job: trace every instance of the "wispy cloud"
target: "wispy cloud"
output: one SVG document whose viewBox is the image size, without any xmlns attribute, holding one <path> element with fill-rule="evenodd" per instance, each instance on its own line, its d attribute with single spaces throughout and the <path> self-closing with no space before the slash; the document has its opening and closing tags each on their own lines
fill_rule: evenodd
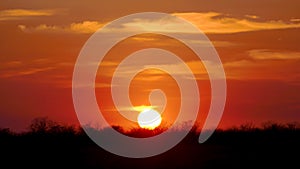
<svg viewBox="0 0 300 169">
<path fill-rule="evenodd" d="M 35 17 L 46 16 L 50 16 L 54 15 L 59 11 L 55 9 L 40 9 L 36 10 L 22 9 L 8 9 L 6 10 L 1 10 L 0 13 L 0 21 L 3 20 L 12 20 L 23 19 L 27 17 Z"/>
<path fill-rule="evenodd" d="M 277 52 L 264 49 L 259 49 L 255 50 L 251 50 L 249 51 L 249 55 L 252 59 L 261 60 L 285 60 L 296 59 L 300 59 L 300 52 Z"/>
<path fill-rule="evenodd" d="M 212 72 L 213 71 L 215 73 L 215 77 L 222 77 L 222 75 L 218 75 L 219 65 L 213 63 L 209 61 L 191 60 L 192 61 L 174 63 L 172 64 L 168 64 L 150 65 L 152 64 L 141 66 L 137 66 L 133 65 L 120 67 L 119 73 L 113 75 L 115 76 L 119 78 L 127 78 L 138 70 L 140 70 L 144 69 L 144 75 L 145 76 L 136 78 L 136 80 L 147 81 L 153 81 L 160 80 L 165 77 L 166 72 L 161 70 L 167 70 L 174 76 L 175 75 L 184 77 L 190 74 L 184 68 L 185 66 L 189 67 L 196 79 L 206 79 L 207 71 L 204 65 L 208 66 Z M 109 77 L 113 76 L 109 73 L 107 74 L 103 74 L 108 77 Z M 107 69 L 111 69 L 108 66 L 104 68 Z M 154 68 L 160 67 L 160 70 Z M 113 74 L 113 71 L 108 71 L 108 72 L 112 72 Z"/>
<path fill-rule="evenodd" d="M 261 18 L 259 16 L 253 15 L 245 15 L 246 18 L 255 19 Z"/>
<path fill-rule="evenodd" d="M 1 70 L 0 78 L 16 77 L 21 76 L 31 75 L 56 69 L 56 67 L 50 66 L 49 67 L 50 60 L 46 58 L 36 58 L 38 59 L 33 59 L 30 61 L 19 60 L 5 61 L 7 62 L 4 61 L 0 63 L 0 72 Z"/>
<path fill-rule="evenodd" d="M 246 18 L 250 18 L 252 20 L 245 19 L 241 19 L 237 18 L 229 17 L 220 13 L 213 12 L 209 12 L 207 13 L 174 13 L 173 15 L 181 17 L 189 21 L 197 26 L 203 31 L 206 33 L 231 33 L 244 32 L 260 30 L 282 29 L 291 28 L 300 28 L 300 24 L 298 23 L 286 23 L 282 21 L 278 21 L 274 20 L 262 22 L 255 21 L 252 19 L 256 19 L 260 16 L 246 15 Z"/>
<path fill-rule="evenodd" d="M 300 59 L 300 52 L 294 51 L 275 51 L 268 49 L 255 49 L 249 51 L 245 53 L 245 57 L 241 60 L 234 60 L 223 63 L 226 73 L 227 79 L 248 79 L 246 80 L 253 79 L 265 79 L 280 80 L 292 82 L 299 81 L 299 70 L 297 66 Z"/>
<path fill-rule="evenodd" d="M 101 23 L 100 23 L 96 21 L 84 21 L 80 23 L 72 23 L 69 28 L 69 30 L 74 32 L 81 33 L 93 33 L 103 26 L 105 24 Z"/>
<path fill-rule="evenodd" d="M 292 22 L 300 22 L 300 18 L 293 18 L 289 20 Z"/>
<path fill-rule="evenodd" d="M 74 23 L 69 24 L 71 25 L 63 26 L 52 25 L 42 24 L 35 27 L 29 27 L 25 25 L 18 25 L 18 28 L 25 32 L 49 32 L 68 33 L 93 33 L 95 32 L 105 24 L 95 21 L 82 21 L 84 22 Z"/>
<path fill-rule="evenodd" d="M 40 72 L 44 72 L 46 71 L 56 69 L 53 67 L 45 67 L 43 68 L 28 68 L 23 70 L 17 71 L 11 71 L 3 72 L 0 76 L 2 78 L 14 77 L 18 76 L 22 76 L 35 74 Z"/>
<path fill-rule="evenodd" d="M 247 15 L 243 18 L 236 18 L 225 15 L 221 13 L 211 12 L 205 13 L 173 13 L 173 15 L 184 18 L 189 21 L 195 25 L 205 33 L 232 33 L 253 31 L 260 30 L 284 29 L 289 28 L 300 28 L 300 23 L 293 22 L 291 23 L 286 23 L 280 20 L 276 21 L 277 20 L 263 21 L 258 21 L 259 16 L 251 15 Z M 192 32 L 195 30 L 187 29 L 191 26 L 188 24 L 183 24 L 177 20 L 171 17 L 170 17 L 157 20 L 153 19 L 139 19 L 139 18 L 131 20 L 125 23 L 119 27 L 110 29 L 109 32 L 128 32 L 138 30 L 142 30 L 149 31 L 147 30 L 163 32 L 166 31 L 169 33 L 190 33 L 188 34 L 199 33 L 197 32 Z M 97 21 L 84 21 L 82 22 L 72 23 L 69 25 L 64 26 L 62 25 L 52 25 L 42 24 L 35 27 L 32 27 L 24 25 L 19 25 L 19 28 L 24 31 L 31 32 L 39 31 L 52 32 L 62 32 L 85 33 L 94 33 L 105 24 Z M 47 14 L 52 14 L 50 13 L 44 13 Z"/>
</svg>

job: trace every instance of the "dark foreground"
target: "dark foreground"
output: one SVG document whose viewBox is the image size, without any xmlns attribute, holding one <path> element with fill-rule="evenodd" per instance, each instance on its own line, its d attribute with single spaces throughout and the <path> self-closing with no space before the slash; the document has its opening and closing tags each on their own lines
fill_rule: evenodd
<svg viewBox="0 0 300 169">
<path fill-rule="evenodd" d="M 77 132 L 72 128 L 63 128 L 59 130 L 49 132 L 45 130 L 33 130 L 27 133 L 19 134 L 12 133 L 7 129 L 1 129 L 0 134 L 0 157 L 1 168 L 69 168 L 73 167 L 78 168 L 129 168 L 133 169 L 138 168 L 150 169 L 159 168 L 248 168 L 298 168 L 300 164 L 300 129 L 293 126 L 282 126 L 274 124 L 261 129 L 244 126 L 240 128 L 223 131 L 216 131 L 210 139 L 206 143 L 202 144 L 197 143 L 198 136 L 198 132 L 191 132 L 182 142 L 172 149 L 163 154 L 153 157 L 141 159 L 133 159 L 117 156 L 109 153 L 100 148 L 95 144 L 82 132 Z"/>
</svg>

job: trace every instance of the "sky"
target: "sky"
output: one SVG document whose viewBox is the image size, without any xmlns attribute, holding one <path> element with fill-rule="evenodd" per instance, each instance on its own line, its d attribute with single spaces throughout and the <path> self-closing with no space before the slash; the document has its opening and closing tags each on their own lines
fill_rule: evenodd
<svg viewBox="0 0 300 169">
<path fill-rule="evenodd" d="M 225 128 L 251 122 L 257 125 L 267 121 L 273 121 L 282 123 L 300 121 L 299 95 L 300 91 L 300 14 L 299 10 L 300 2 L 296 0 L 214 0 L 210 1 L 200 0 L 175 0 L 157 1 L 123 0 L 99 1 L 95 0 L 83 1 L 76 0 L 72 1 L 32 0 L 20 1 L 1 0 L 0 5 L 0 106 L 0 128 L 8 127 L 14 130 L 24 130 L 35 117 L 46 117 L 62 123 L 78 125 L 78 120 L 74 109 L 72 97 L 72 78 L 75 63 L 82 48 L 90 36 L 106 24 L 120 17 L 139 12 L 161 12 L 170 14 L 187 20 L 203 31 L 213 44 L 223 64 L 226 76 L 227 86 L 227 97 L 224 114 L 218 127 Z M 97 101 L 106 119 L 112 124 L 134 126 L 134 123 L 129 123 L 116 110 L 112 102 L 109 84 L 116 66 L 125 57 L 135 51 L 151 47 L 156 47 L 171 51 L 176 54 L 180 55 L 196 76 L 200 91 L 201 101 L 197 122 L 202 125 L 209 109 L 210 101 L 210 86 L 207 74 L 201 61 L 195 59 L 186 47 L 173 39 L 168 37 L 149 34 L 145 34 L 126 39 L 115 46 L 101 64 L 95 81 Z M 150 89 L 159 88 L 164 91 L 168 101 L 163 114 L 163 121 L 170 124 L 176 119 L 178 106 L 180 102 L 180 94 L 173 78 L 164 72 L 149 69 L 139 73 L 132 82 L 129 90 L 132 103 L 136 106 L 149 105 L 148 96 Z M 135 26 L 154 27 L 159 23 L 153 21 L 139 20 L 139 22 L 133 21 L 124 25 L 119 31 L 126 31 Z M 178 27 L 170 20 L 164 25 L 176 33 L 184 31 L 185 27 Z M 182 74 L 173 64 L 166 64 L 162 65 L 171 69 L 173 74 Z M 130 65 L 122 75 L 124 79 L 135 69 L 135 65 Z M 192 32 L 188 39 L 193 40 Z"/>
</svg>

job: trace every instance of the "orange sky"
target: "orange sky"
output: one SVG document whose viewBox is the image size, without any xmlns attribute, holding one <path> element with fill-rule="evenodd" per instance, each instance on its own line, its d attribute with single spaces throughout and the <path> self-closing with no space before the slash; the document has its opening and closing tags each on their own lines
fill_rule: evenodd
<svg viewBox="0 0 300 169">
<path fill-rule="evenodd" d="M 57 121 L 70 124 L 78 124 L 72 101 L 72 75 L 75 62 L 82 47 L 88 38 L 98 29 L 108 22 L 129 14 L 148 11 L 169 13 L 184 18 L 194 24 L 205 33 L 213 43 L 223 63 L 227 79 L 228 86 L 226 108 L 219 126 L 224 128 L 248 122 L 261 123 L 269 120 L 283 122 L 300 121 L 299 107 L 300 80 L 300 50 L 299 46 L 300 36 L 300 14 L 299 10 L 300 2 L 296 0 L 280 1 L 269 0 L 259 1 L 218 0 L 212 1 L 191 0 L 143 1 L 136 0 L 112 1 L 101 1 L 93 0 L 86 2 L 76 1 L 47 1 L 30 0 L 18 2 L 3 0 L 0 3 L 0 29 L 1 33 L 0 50 L 0 127 L 9 127 L 16 130 L 25 129 L 33 118 L 46 116 Z M 202 123 L 208 110 L 209 100 L 209 85 L 204 69 L 198 69 L 198 62 L 188 58 L 182 47 L 178 47 L 177 43 L 165 38 L 152 36 L 140 36 L 124 42 L 124 46 L 120 45 L 117 53 L 111 55 L 107 68 L 99 73 L 96 82 L 96 90 L 99 106 L 110 111 L 109 92 L 103 84 L 107 83 L 113 67 L 120 57 L 118 53 L 124 54 L 153 45 L 159 45 L 182 56 L 200 79 L 198 83 L 201 91 L 201 101 L 200 114 L 198 121 Z M 172 79 L 161 73 L 142 72 L 132 84 L 131 98 L 138 105 L 147 103 L 147 93 L 144 88 L 158 87 L 165 88 L 168 98 L 175 100 L 169 104 L 165 112 L 165 119 L 174 120 L 178 94 L 169 91 L 177 87 L 171 83 Z M 107 111 L 105 116 L 113 123 L 120 123 L 121 118 Z M 185 29 L 178 27 L 171 27 L 173 31 L 180 31 Z M 148 82 L 149 77 L 155 79 L 153 84 Z M 143 25 L 147 26 L 151 23 L 144 21 Z M 171 87 L 164 84 L 170 83 Z M 107 78 L 101 78 L 104 74 Z M 103 102 L 101 102 L 101 98 L 105 98 Z M 135 92 L 140 94 L 135 96 Z"/>
</svg>

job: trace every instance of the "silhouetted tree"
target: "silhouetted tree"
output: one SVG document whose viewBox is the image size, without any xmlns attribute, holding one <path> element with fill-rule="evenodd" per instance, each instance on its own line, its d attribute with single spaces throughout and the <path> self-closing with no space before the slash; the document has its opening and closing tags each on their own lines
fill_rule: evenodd
<svg viewBox="0 0 300 169">
<path fill-rule="evenodd" d="M 286 124 L 288 129 L 291 130 L 295 130 L 300 129 L 300 123 L 296 122 L 291 122 Z"/>
<path fill-rule="evenodd" d="M 59 125 L 55 122 L 51 120 L 46 117 L 40 117 L 38 118 L 33 119 L 29 127 L 30 131 L 30 132 L 35 133 L 45 133 L 49 131 Z"/>
<path fill-rule="evenodd" d="M 240 125 L 239 129 L 237 130 L 246 131 L 253 131 L 257 129 L 254 123 L 250 122 L 247 122 L 247 123 Z"/>
<path fill-rule="evenodd" d="M 269 121 L 262 124 L 262 126 L 263 130 L 270 131 L 279 131 L 285 129 L 285 126 L 279 123 L 271 122 L 273 121 Z"/>
<path fill-rule="evenodd" d="M 12 133 L 11 130 L 8 128 L 0 128 L 0 136 L 5 136 L 3 137 L 8 136 L 9 136 L 13 135 L 13 131 Z"/>
</svg>

